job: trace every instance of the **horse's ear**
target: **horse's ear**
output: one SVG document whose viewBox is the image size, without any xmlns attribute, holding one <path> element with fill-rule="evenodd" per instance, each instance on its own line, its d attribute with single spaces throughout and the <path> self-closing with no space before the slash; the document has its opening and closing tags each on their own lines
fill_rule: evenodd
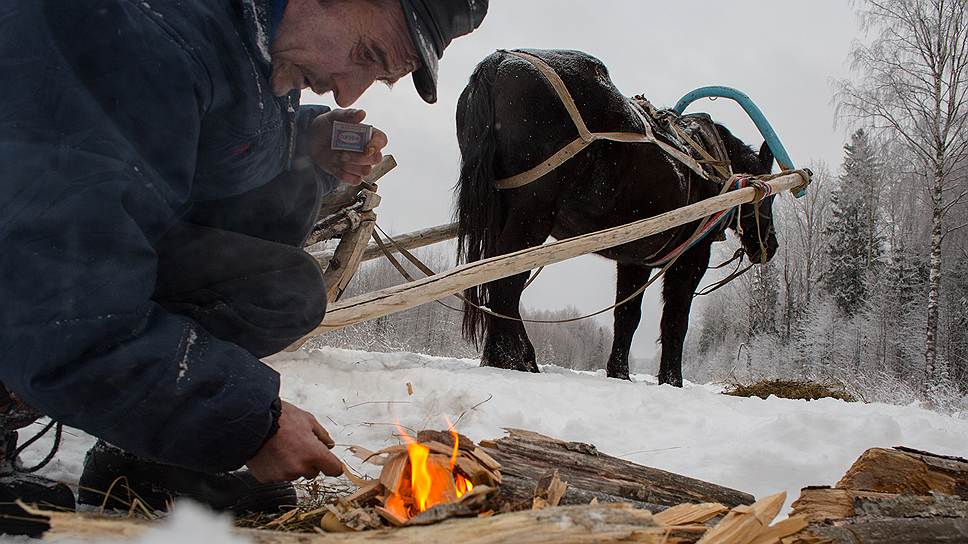
<svg viewBox="0 0 968 544">
<path fill-rule="evenodd" d="M 759 151 L 759 163 L 765 173 L 770 173 L 772 170 L 774 159 L 774 155 L 768 144 L 765 140 Z"/>
</svg>

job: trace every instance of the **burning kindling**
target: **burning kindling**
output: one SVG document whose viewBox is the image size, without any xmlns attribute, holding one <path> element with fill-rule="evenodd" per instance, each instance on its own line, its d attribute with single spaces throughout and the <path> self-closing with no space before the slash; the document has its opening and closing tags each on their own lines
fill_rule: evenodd
<svg viewBox="0 0 968 544">
<path fill-rule="evenodd" d="M 361 507 L 374 507 L 386 521 L 393 525 L 416 524 L 438 521 L 447 517 L 476 515 L 487 510 L 487 501 L 501 481 L 500 464 L 470 440 L 453 431 L 420 431 L 415 439 L 401 429 L 401 435 L 405 443 L 375 452 L 356 447 L 352 448 L 353 453 L 368 463 L 383 466 L 378 480 L 358 482 L 362 488 L 347 500 Z"/>
</svg>

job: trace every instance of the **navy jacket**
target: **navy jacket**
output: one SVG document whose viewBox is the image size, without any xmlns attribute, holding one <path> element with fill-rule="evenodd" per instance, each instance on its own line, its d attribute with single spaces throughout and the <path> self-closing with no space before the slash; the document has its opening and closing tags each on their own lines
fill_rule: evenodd
<svg viewBox="0 0 968 544">
<path fill-rule="evenodd" d="M 166 312 L 151 300 L 157 270 L 153 245 L 171 225 L 201 209 L 239 218 L 239 228 L 268 239 L 300 240 L 313 220 L 289 213 L 307 202 L 282 199 L 263 210 L 219 210 L 219 201 L 258 187 L 281 175 L 313 175 L 288 171 L 290 164 L 307 164 L 300 129 L 326 108 L 298 108 L 298 93 L 280 99 L 270 94 L 267 46 L 267 0 L 0 0 L 0 381 L 28 403 L 63 423 L 80 428 L 143 456 L 200 470 L 217 471 L 238 468 L 258 450 L 272 428 L 271 406 L 279 394 L 279 375 L 243 349 L 213 337 L 189 318 Z M 317 182 L 314 206 L 332 180 Z"/>
</svg>

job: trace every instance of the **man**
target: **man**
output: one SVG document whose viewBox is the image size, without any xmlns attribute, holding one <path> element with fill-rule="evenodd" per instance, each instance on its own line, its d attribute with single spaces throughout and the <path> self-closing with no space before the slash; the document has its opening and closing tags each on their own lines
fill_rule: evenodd
<svg viewBox="0 0 968 544">
<path fill-rule="evenodd" d="M 33 410 L 102 438 L 86 458 L 79 501 L 101 505 L 106 491 L 123 475 L 134 492 L 156 509 L 170 496 L 187 496 L 234 511 L 269 510 L 294 498 L 291 479 L 342 472 L 329 435 L 313 416 L 279 399 L 279 375 L 257 359 L 281 350 L 321 322 L 326 302 L 320 266 L 300 248 L 315 221 L 321 198 L 340 181 L 356 185 L 381 159 L 387 136 L 377 129 L 363 154 L 331 150 L 333 121 L 361 122 L 364 112 L 298 105 L 300 89 L 332 94 L 339 107 L 350 107 L 375 80 L 393 82 L 412 72 L 416 88 L 427 103 L 436 101 L 437 62 L 452 39 L 476 30 L 486 13 L 487 0 L 210 0 L 194 2 L 123 0 L 38 0 L 0 5 L 0 383 L 0 419 L 4 432 L 0 502 L 20 498 L 72 507 L 74 498 L 18 471 L 15 429 L 33 422 Z"/>
</svg>

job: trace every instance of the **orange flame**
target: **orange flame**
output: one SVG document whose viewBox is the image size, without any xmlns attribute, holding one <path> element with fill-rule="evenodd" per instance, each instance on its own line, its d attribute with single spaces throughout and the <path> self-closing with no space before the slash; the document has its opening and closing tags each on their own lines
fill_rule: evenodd
<svg viewBox="0 0 968 544">
<path fill-rule="evenodd" d="M 451 471 L 454 475 L 456 492 L 458 498 L 462 497 L 466 494 L 473 490 L 474 485 L 460 474 L 454 471 L 459 453 L 459 436 L 449 418 L 445 418 L 454 443 L 450 463 L 450 467 Z"/>
<path fill-rule="evenodd" d="M 410 463 L 410 475 L 409 482 L 402 480 L 397 490 L 391 490 L 385 502 L 385 507 L 402 519 L 407 519 L 438 504 L 455 501 L 470 492 L 474 486 L 469 480 L 455 470 L 459 453 L 459 437 L 455 431 L 450 431 L 454 439 L 453 450 L 447 465 L 443 465 L 444 461 L 439 455 L 436 462 L 431 456 L 431 450 L 410 437 L 398 424 L 397 429 L 407 445 L 407 450 Z"/>
<path fill-rule="evenodd" d="M 415 442 L 408 444 L 408 449 L 411 465 L 411 487 L 418 510 L 423 513 L 428 507 L 428 502 L 433 484 L 433 480 L 430 474 L 427 461 L 428 461 L 430 449 Z"/>
</svg>

